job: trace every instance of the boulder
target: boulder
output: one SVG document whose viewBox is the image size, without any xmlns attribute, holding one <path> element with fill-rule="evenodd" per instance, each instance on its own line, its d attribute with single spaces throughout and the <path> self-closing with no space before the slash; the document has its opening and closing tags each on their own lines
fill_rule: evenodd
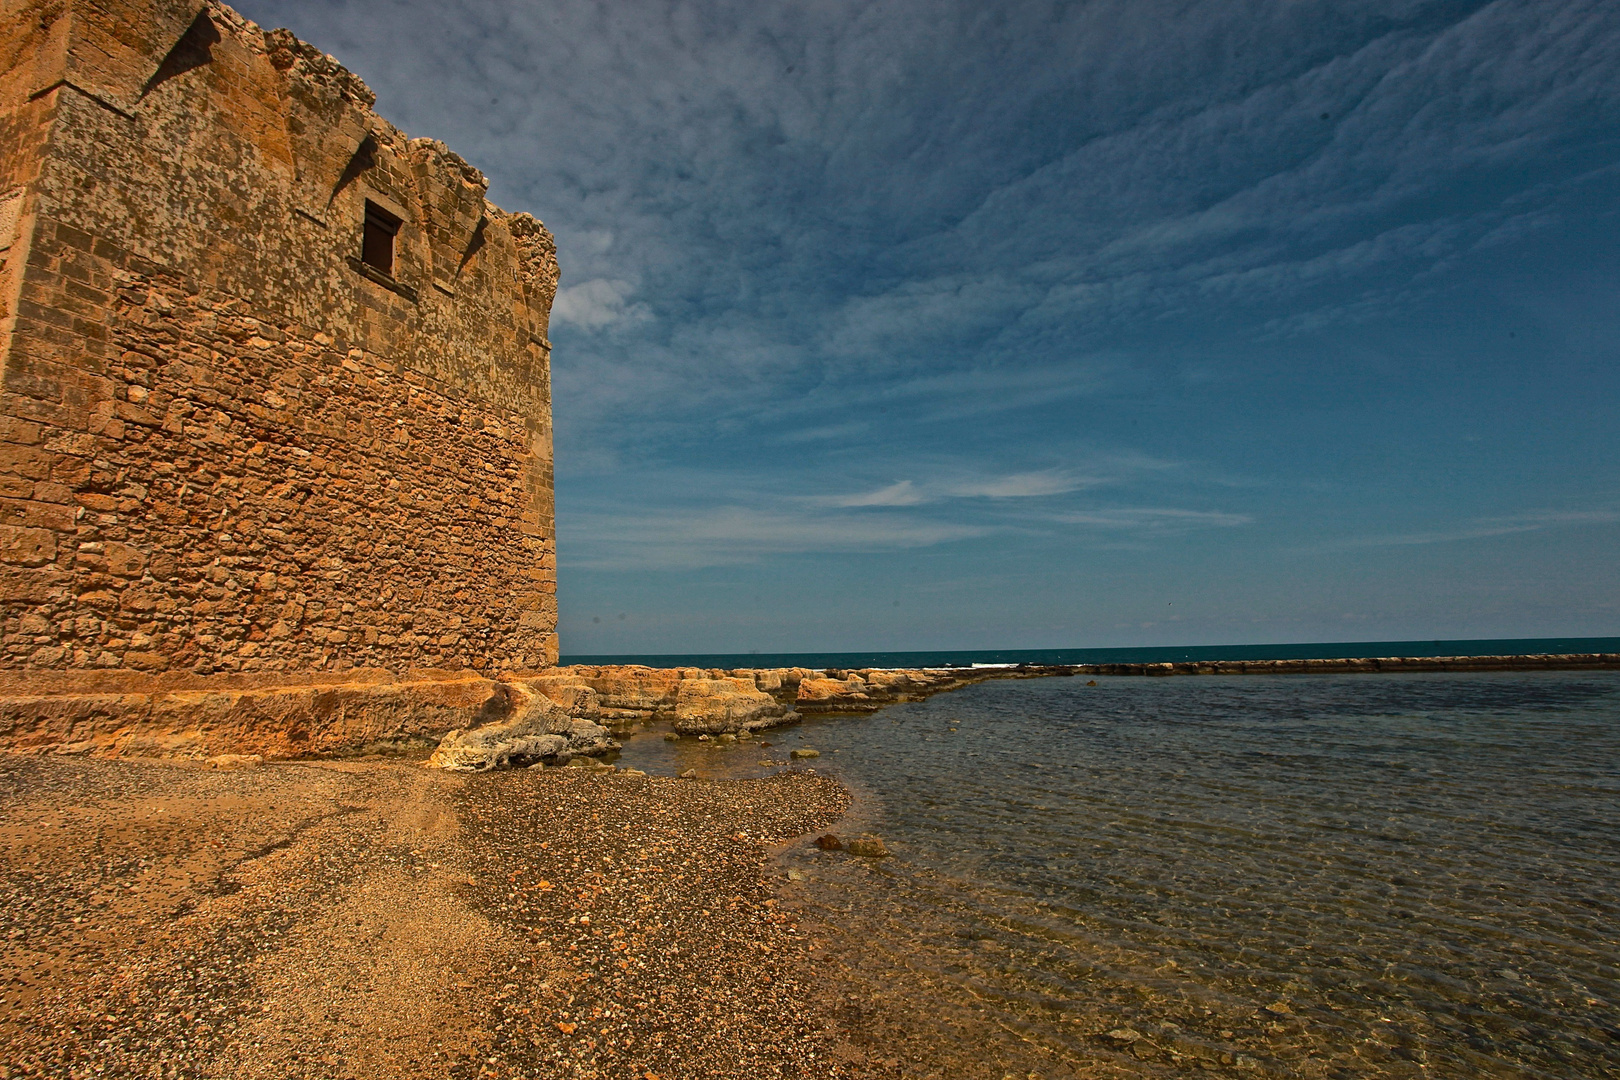
<svg viewBox="0 0 1620 1080">
<path fill-rule="evenodd" d="M 774 693 L 782 689 L 784 682 L 784 673 L 782 669 L 765 669 L 752 672 L 753 679 L 758 689 L 768 693 Z"/>
<path fill-rule="evenodd" d="M 679 683 L 673 723 L 676 732 L 683 734 L 734 734 L 745 729 L 754 730 L 786 722 L 792 714 L 770 695 L 759 690 L 750 678 L 686 678 Z"/>
<path fill-rule="evenodd" d="M 620 744 L 611 738 L 607 727 L 582 719 L 574 719 L 567 725 L 567 737 L 569 750 L 574 754 L 591 755 L 599 754 L 618 749 Z"/>
<path fill-rule="evenodd" d="M 633 665 L 614 665 L 600 667 L 580 666 L 558 669 L 557 676 L 577 678 L 597 694 L 600 709 L 622 718 L 626 713 L 644 717 L 669 715 L 674 711 L 679 687 L 683 680 L 683 669 L 657 669 Z"/>
<path fill-rule="evenodd" d="M 505 709 L 493 703 L 480 716 L 487 721 L 471 728 L 454 730 L 445 735 L 426 766 L 456 771 L 483 771 L 508 765 L 526 765 L 540 760 L 560 763 L 574 755 L 592 755 L 616 749 L 620 745 L 608 737 L 607 729 L 586 719 L 570 717 L 566 709 L 546 695 L 523 684 L 507 684 L 506 694 L 497 697 L 505 702 Z"/>
<path fill-rule="evenodd" d="M 600 696 L 585 679 L 573 674 L 547 675 L 522 679 L 522 684 L 542 694 L 563 708 L 569 716 L 596 722 L 601 718 Z"/>
<path fill-rule="evenodd" d="M 802 711 L 806 710 L 819 711 L 864 710 L 873 708 L 869 685 L 856 674 L 846 679 L 813 677 L 802 679 L 798 685 L 796 708 Z"/>
<path fill-rule="evenodd" d="M 922 690 L 935 683 L 943 680 L 931 677 L 920 671 L 912 670 L 873 670 L 863 670 L 860 674 L 867 685 L 869 695 L 874 690 L 880 690 L 896 696 L 903 696 L 909 692 Z"/>
</svg>

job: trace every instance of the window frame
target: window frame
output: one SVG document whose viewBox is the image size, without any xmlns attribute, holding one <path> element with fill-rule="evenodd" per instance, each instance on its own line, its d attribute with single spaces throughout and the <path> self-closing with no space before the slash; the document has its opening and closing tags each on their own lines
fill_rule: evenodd
<svg viewBox="0 0 1620 1080">
<path fill-rule="evenodd" d="M 370 199 L 364 201 L 360 261 L 365 266 L 391 279 L 394 275 L 397 237 L 403 226 L 403 219 L 386 208 Z"/>
</svg>

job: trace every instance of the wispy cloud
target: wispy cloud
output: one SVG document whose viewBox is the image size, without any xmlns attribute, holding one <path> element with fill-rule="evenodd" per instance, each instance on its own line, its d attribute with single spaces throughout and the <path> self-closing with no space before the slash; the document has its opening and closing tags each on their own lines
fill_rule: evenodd
<svg viewBox="0 0 1620 1080">
<path fill-rule="evenodd" d="M 1112 530 L 1147 532 L 1164 532 L 1208 528 L 1231 528 L 1252 524 L 1254 519 L 1250 515 L 1227 512 L 1158 507 L 1131 507 L 1088 510 L 1054 515 L 1053 520 L 1072 525 Z"/>
<path fill-rule="evenodd" d="M 1103 483 L 1100 479 L 1080 476 L 1060 470 L 1023 473 L 958 484 L 949 489 L 949 494 L 958 497 L 971 498 L 978 497 L 994 499 L 1042 497 L 1068 493 Z"/>
<path fill-rule="evenodd" d="M 817 512 L 805 508 L 726 506 L 707 508 L 667 508 L 644 513 L 576 513 L 563 529 L 560 548 L 567 551 L 571 566 L 594 569 L 684 569 L 752 562 L 779 555 L 894 551 L 927 547 L 982 536 L 993 530 L 984 526 L 882 515 Z"/>
<path fill-rule="evenodd" d="M 843 507 L 880 507 L 913 506 L 929 501 L 928 497 L 909 480 L 904 480 L 883 488 L 858 494 L 824 497 L 821 501 L 828 505 Z"/>
<path fill-rule="evenodd" d="M 814 504 L 851 508 L 916 506 L 951 499 L 1027 499 L 1062 495 L 1109 482 L 1098 476 L 1082 475 L 1066 469 L 1048 469 L 1036 471 L 990 476 L 937 480 L 921 483 L 906 479 L 880 488 L 852 493 L 810 497 Z"/>
<path fill-rule="evenodd" d="M 1462 527 L 1348 538 L 1328 546 L 1337 549 L 1414 546 L 1462 542 L 1567 527 L 1620 522 L 1620 511 L 1593 510 L 1589 511 L 1547 511 L 1497 518 L 1480 518 Z"/>
</svg>

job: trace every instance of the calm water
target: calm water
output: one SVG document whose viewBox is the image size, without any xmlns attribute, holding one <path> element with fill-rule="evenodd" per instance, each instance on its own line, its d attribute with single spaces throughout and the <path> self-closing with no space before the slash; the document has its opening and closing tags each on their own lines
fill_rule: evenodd
<svg viewBox="0 0 1620 1080">
<path fill-rule="evenodd" d="M 1280 643 L 1088 649 L 994 650 L 842 653 L 610 655 L 563 656 L 563 664 L 643 664 L 656 667 L 752 668 L 787 667 L 829 668 L 967 666 L 976 663 L 1082 664 L 1393 657 L 1480 656 L 1620 652 L 1620 637 L 1588 637 L 1584 638 L 1468 639 L 1305 643 Z"/>
<path fill-rule="evenodd" d="M 1178 1075 L 1192 1070 L 1264 1076 L 1620 1077 L 1620 674 L 1519 674 L 1142 679 L 994 681 L 858 719 L 815 720 L 730 749 L 642 735 L 626 745 L 627 760 L 658 771 L 694 765 L 708 775 L 748 775 L 800 744 L 823 751 L 815 765 L 841 775 L 860 795 L 853 828 L 881 832 L 897 856 L 880 864 L 800 847 L 784 858 L 796 898 L 827 926 L 829 956 L 860 985 L 931 1024 L 932 1060 L 960 1059 L 962 1076 Z"/>
</svg>

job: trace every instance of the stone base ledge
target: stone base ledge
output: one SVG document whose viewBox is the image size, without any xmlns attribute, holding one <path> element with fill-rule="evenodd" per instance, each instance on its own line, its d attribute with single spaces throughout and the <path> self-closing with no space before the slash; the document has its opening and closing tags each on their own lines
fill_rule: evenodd
<svg viewBox="0 0 1620 1080">
<path fill-rule="evenodd" d="M 470 671 L 414 671 L 398 674 L 374 669 L 333 673 L 224 675 L 144 674 L 129 672 L 11 672 L 0 674 L 0 752 L 206 758 L 221 754 L 259 755 L 268 760 L 339 754 L 377 743 L 438 739 L 452 729 L 473 727 L 509 706 L 510 694 L 501 681 Z"/>
</svg>

